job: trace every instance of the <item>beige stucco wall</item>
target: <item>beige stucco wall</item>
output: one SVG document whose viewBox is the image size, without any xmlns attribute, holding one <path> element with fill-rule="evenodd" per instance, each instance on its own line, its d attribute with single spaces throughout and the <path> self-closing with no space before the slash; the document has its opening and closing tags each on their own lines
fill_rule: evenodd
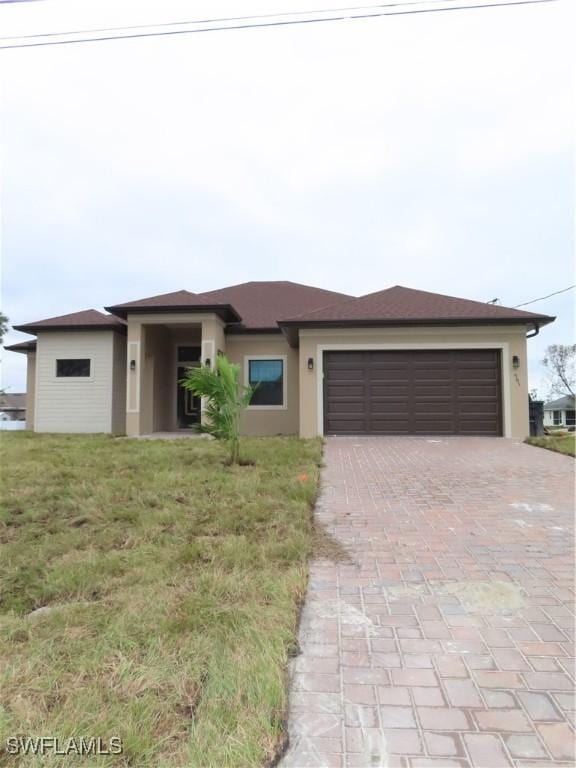
<svg viewBox="0 0 576 768">
<path fill-rule="evenodd" d="M 247 383 L 247 359 L 250 355 L 263 356 L 261 355 L 281 356 L 286 358 L 285 376 L 287 377 L 287 407 L 283 409 L 269 409 L 261 410 L 249 407 L 242 416 L 241 429 L 243 435 L 294 435 L 298 433 L 299 421 L 299 399 L 298 350 L 290 347 L 282 334 L 247 334 L 245 335 L 230 335 L 226 337 L 226 354 L 231 361 L 241 366 L 241 382 Z"/>
<path fill-rule="evenodd" d="M 115 434 L 121 435 L 126 433 L 126 336 L 116 333 L 113 336 L 113 359 L 112 382 L 112 420 L 111 431 Z"/>
<path fill-rule="evenodd" d="M 160 313 L 134 313 L 128 317 L 127 362 L 126 431 L 128 435 L 148 434 L 157 431 L 176 430 L 176 346 L 180 344 L 201 347 L 201 357 L 203 361 L 210 359 L 212 363 L 218 351 L 226 352 L 226 342 L 223 323 L 215 313 L 164 312 Z M 137 363 L 132 371 L 129 364 L 132 359 Z"/>
<path fill-rule="evenodd" d="M 36 389 L 36 352 L 29 352 L 26 354 L 27 360 L 27 374 L 26 379 L 27 383 L 26 406 L 26 429 L 34 432 Z"/>
<path fill-rule="evenodd" d="M 114 331 L 63 331 L 53 332 L 43 331 L 38 334 L 36 358 L 35 405 L 35 432 L 87 433 L 112 432 L 112 407 L 114 352 Z M 90 377 L 68 378 L 56 378 L 56 361 L 60 358 L 90 358 L 91 368 Z"/>
<path fill-rule="evenodd" d="M 502 349 L 503 422 L 505 436 L 523 438 L 529 433 L 526 337 L 527 328 L 523 326 L 485 326 L 465 327 L 456 328 L 426 327 L 411 328 L 335 329 L 312 330 L 304 329 L 300 331 L 299 363 L 300 379 L 300 436 L 306 438 L 322 435 L 322 395 L 319 383 L 321 374 L 323 349 L 328 348 L 337 349 L 416 348 L 445 348 L 449 345 L 453 348 L 472 348 L 480 346 Z M 512 357 L 517 355 L 521 366 L 515 370 L 512 366 Z M 307 359 L 313 357 L 315 362 L 313 371 L 307 370 Z"/>
</svg>

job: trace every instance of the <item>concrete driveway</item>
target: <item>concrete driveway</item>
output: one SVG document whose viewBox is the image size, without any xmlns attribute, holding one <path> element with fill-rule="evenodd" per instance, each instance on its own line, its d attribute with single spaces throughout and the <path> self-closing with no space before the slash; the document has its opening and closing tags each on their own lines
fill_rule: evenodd
<svg viewBox="0 0 576 768">
<path fill-rule="evenodd" d="M 484 768 L 574 765 L 574 594 L 572 545 L 574 460 L 506 438 L 328 438 L 316 519 L 338 543 L 325 542 L 326 555 L 312 564 L 310 585 L 300 630 L 301 653 L 293 662 L 290 703 L 290 747 L 281 764 L 284 768 L 472 766 Z"/>
</svg>

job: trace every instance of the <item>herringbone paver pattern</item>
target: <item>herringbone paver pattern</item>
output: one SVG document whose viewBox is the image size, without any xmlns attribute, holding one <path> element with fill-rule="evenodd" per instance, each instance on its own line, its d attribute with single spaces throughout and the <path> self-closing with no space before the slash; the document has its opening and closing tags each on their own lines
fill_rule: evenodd
<svg viewBox="0 0 576 768">
<path fill-rule="evenodd" d="M 316 511 L 316 520 L 346 548 L 349 558 L 314 560 L 300 631 L 301 654 L 293 662 L 290 703 L 290 746 L 282 768 L 422 768 L 429 767 L 534 768 L 574 765 L 574 596 L 572 538 L 574 499 L 574 460 L 507 439 L 455 438 L 329 438 L 326 445 L 321 494 Z"/>
</svg>

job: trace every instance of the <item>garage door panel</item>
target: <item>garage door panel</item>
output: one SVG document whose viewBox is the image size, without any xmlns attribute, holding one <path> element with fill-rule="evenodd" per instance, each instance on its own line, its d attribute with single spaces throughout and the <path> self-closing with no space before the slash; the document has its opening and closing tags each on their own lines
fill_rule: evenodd
<svg viewBox="0 0 576 768">
<path fill-rule="evenodd" d="M 377 401 L 370 404 L 370 412 L 373 417 L 380 416 L 387 414 L 391 416 L 395 414 L 402 414 L 406 416 L 410 416 L 410 408 L 408 404 L 404 399 L 399 402 L 389 401 L 383 400 L 385 401 Z"/>
<path fill-rule="evenodd" d="M 387 385 L 383 383 L 377 383 L 379 384 L 370 383 L 369 390 L 370 397 L 374 399 L 383 398 L 406 397 L 407 387 L 409 382 L 401 383 L 396 382 L 393 384 Z"/>
<path fill-rule="evenodd" d="M 416 417 L 423 416 L 448 415 L 452 416 L 454 412 L 454 406 L 452 402 L 436 402 L 425 401 L 421 402 L 418 402 L 413 405 L 412 411 Z"/>
<path fill-rule="evenodd" d="M 364 414 L 365 410 L 365 405 L 363 401 L 353 400 L 354 401 L 343 400 L 341 401 L 331 401 L 328 413 L 331 415 L 354 414 Z"/>
<path fill-rule="evenodd" d="M 330 434 L 431 434 L 501 435 L 500 351 L 496 350 L 406 350 L 399 351 L 326 352 L 324 358 L 325 392 L 325 433 Z"/>
<path fill-rule="evenodd" d="M 472 398 L 476 399 L 489 398 L 496 399 L 498 396 L 498 385 L 496 384 L 487 383 L 487 384 L 476 385 L 468 384 L 459 384 L 457 387 L 457 395 L 459 399 L 467 399 Z"/>
<path fill-rule="evenodd" d="M 461 416 L 465 417 L 472 414 L 478 415 L 487 414 L 496 417 L 498 412 L 497 403 L 487 400 L 485 401 L 478 401 L 462 402 L 458 404 L 458 411 Z"/>
<path fill-rule="evenodd" d="M 465 382 L 488 381 L 497 382 L 497 372 L 492 368 L 478 368 L 476 369 L 457 369 L 457 378 L 459 382 Z"/>
<path fill-rule="evenodd" d="M 410 382 L 410 373 L 408 369 L 403 368 L 403 369 L 392 368 L 385 371 L 378 369 L 370 369 L 367 373 L 367 378 L 373 382 L 396 382 L 401 381 L 406 382 Z"/>
<path fill-rule="evenodd" d="M 348 433 L 353 435 L 362 434 L 366 434 L 366 424 L 365 420 L 343 419 L 333 419 L 333 434 L 346 434 Z"/>
<path fill-rule="evenodd" d="M 364 382 L 357 384 L 331 384 L 327 385 L 327 391 L 329 399 L 341 397 L 352 397 L 356 398 L 364 396 L 365 388 Z"/>
</svg>

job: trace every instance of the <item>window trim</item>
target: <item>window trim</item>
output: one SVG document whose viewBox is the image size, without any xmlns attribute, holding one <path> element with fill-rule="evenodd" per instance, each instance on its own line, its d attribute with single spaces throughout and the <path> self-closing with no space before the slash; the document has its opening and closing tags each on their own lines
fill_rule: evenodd
<svg viewBox="0 0 576 768">
<path fill-rule="evenodd" d="M 552 418 L 553 426 L 562 426 L 563 422 L 562 414 L 562 410 L 560 410 L 556 409 L 552 411 Z"/>
<path fill-rule="evenodd" d="M 54 357 L 54 380 L 58 382 L 66 381 L 73 382 L 88 382 L 93 380 L 94 376 L 94 359 L 90 356 L 80 357 L 74 356 L 76 357 Z M 58 361 L 63 361 L 65 360 L 89 360 L 89 368 L 90 372 L 88 376 L 58 376 Z"/>
<path fill-rule="evenodd" d="M 268 360 L 273 361 L 280 360 L 283 364 L 283 403 L 280 405 L 248 405 L 246 410 L 253 411 L 274 411 L 287 410 L 288 406 L 288 376 L 287 355 L 277 354 L 258 355 L 254 354 L 244 355 L 244 382 L 245 386 L 250 386 L 249 371 L 249 365 L 250 361 L 263 361 Z"/>
</svg>

